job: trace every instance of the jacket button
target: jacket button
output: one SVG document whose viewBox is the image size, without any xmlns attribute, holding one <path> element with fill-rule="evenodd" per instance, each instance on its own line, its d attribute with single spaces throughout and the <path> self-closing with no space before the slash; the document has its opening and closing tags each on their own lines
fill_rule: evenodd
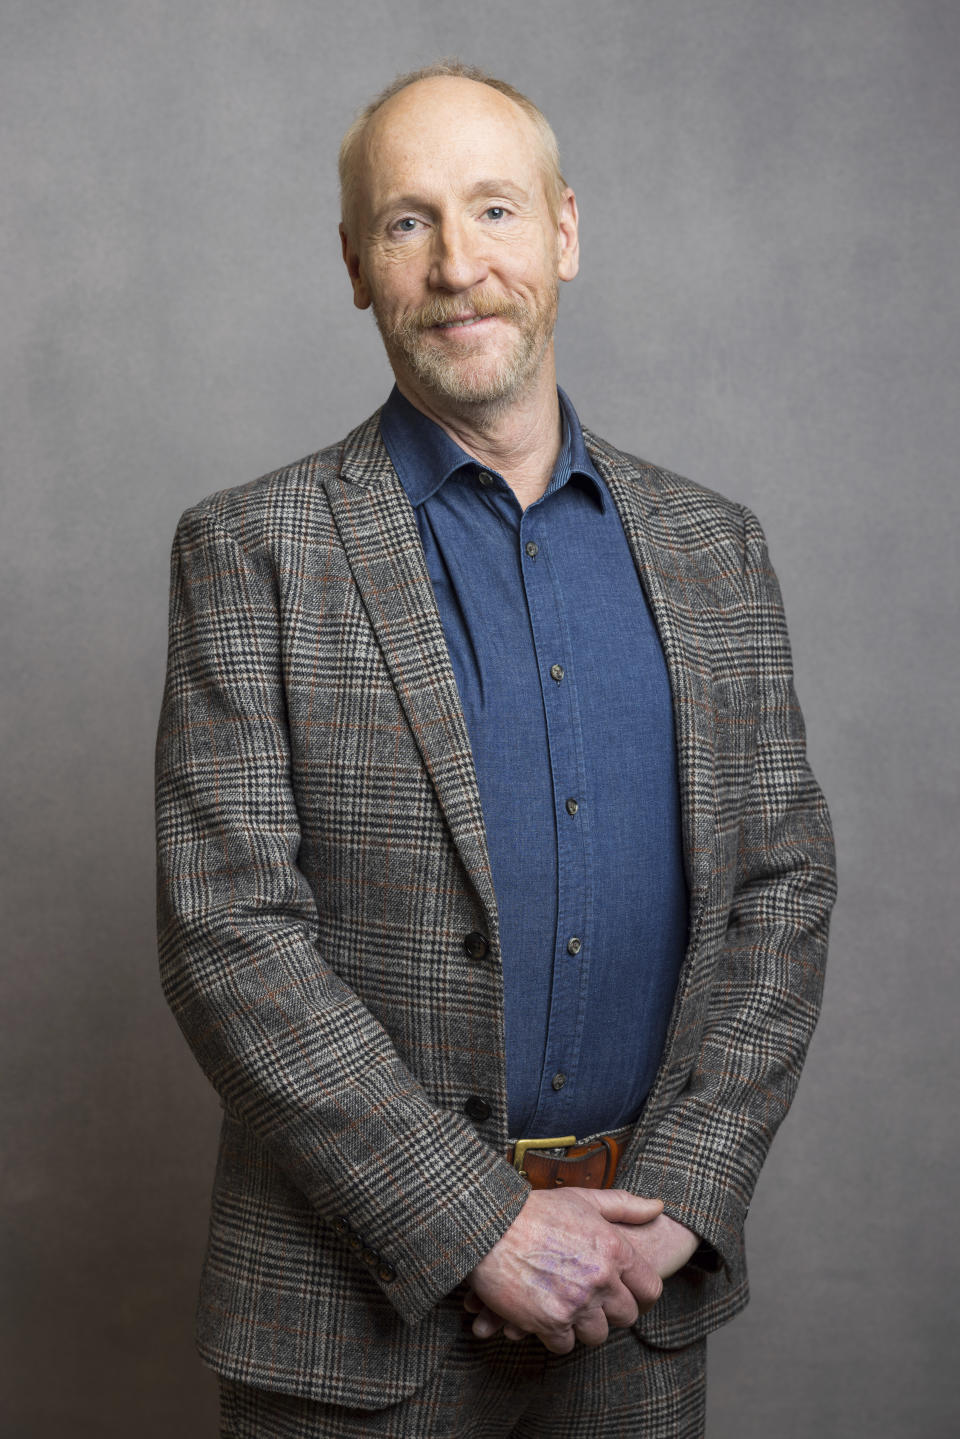
<svg viewBox="0 0 960 1439">
<path fill-rule="evenodd" d="M 376 1251 L 369 1248 L 364 1248 L 362 1252 L 361 1257 L 364 1263 L 371 1267 L 376 1266 L 379 1262 L 379 1256 Z"/>
<path fill-rule="evenodd" d="M 470 1095 L 464 1103 L 464 1111 L 469 1118 L 476 1122 L 485 1122 L 491 1115 L 491 1106 L 479 1096 Z"/>
<path fill-rule="evenodd" d="M 463 942 L 465 951 L 470 958 L 477 960 L 485 957 L 489 949 L 489 943 L 485 936 L 475 931 L 466 935 Z"/>
<path fill-rule="evenodd" d="M 377 1271 L 378 1276 L 383 1283 L 392 1283 L 397 1277 L 396 1271 L 388 1265 L 381 1265 Z"/>
</svg>

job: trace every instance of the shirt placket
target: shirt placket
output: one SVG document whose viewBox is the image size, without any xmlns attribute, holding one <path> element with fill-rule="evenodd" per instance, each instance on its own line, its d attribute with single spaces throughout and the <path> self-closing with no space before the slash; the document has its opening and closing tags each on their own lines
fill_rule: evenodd
<svg viewBox="0 0 960 1439">
<path fill-rule="evenodd" d="M 552 552 L 549 495 L 524 511 L 520 526 L 520 559 L 544 706 L 553 794 L 557 850 L 557 927 L 553 939 L 553 967 L 548 1026 L 535 1120 L 536 1133 L 566 1134 L 563 1117 L 575 1099 L 585 998 L 589 978 L 591 926 L 590 921 L 591 892 L 588 857 L 590 820 L 582 732 L 577 697 L 575 656 L 571 652 L 563 580 L 563 555 Z"/>
</svg>

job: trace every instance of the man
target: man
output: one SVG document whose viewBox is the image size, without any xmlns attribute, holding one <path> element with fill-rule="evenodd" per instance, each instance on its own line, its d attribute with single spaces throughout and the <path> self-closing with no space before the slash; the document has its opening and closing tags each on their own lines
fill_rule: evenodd
<svg viewBox="0 0 960 1439">
<path fill-rule="evenodd" d="M 742 1227 L 758 1170 L 793 1092 L 818 1009 L 834 880 L 828 814 L 806 764 L 779 595 L 758 524 L 746 510 L 583 432 L 555 377 L 553 341 L 558 283 L 577 274 L 577 209 L 545 118 L 516 90 L 455 64 L 401 78 L 360 116 L 341 147 L 342 250 L 358 308 L 372 307 L 397 383 L 385 407 L 340 443 L 246 487 L 213 496 L 183 516 L 174 549 L 170 658 L 158 757 L 161 957 L 166 995 L 226 1110 L 199 1314 L 200 1351 L 221 1377 L 223 1435 L 693 1435 L 703 1432 L 705 1334 L 746 1304 Z"/>
</svg>

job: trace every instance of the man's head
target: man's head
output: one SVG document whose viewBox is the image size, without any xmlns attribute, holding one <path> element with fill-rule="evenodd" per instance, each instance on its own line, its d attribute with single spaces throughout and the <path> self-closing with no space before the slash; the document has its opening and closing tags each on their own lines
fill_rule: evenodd
<svg viewBox="0 0 960 1439">
<path fill-rule="evenodd" d="M 358 308 L 372 307 L 401 388 L 447 407 L 498 407 L 513 401 L 539 381 L 552 384 L 552 342 L 559 279 L 572 279 L 578 266 L 576 201 L 560 174 L 555 139 L 545 119 L 532 103 L 508 86 L 468 67 L 444 64 L 399 79 L 365 109 L 344 138 L 340 159 L 343 214 L 341 238 Z"/>
<path fill-rule="evenodd" d="M 369 122 L 380 108 L 402 90 L 420 81 L 432 78 L 463 78 L 486 86 L 512 100 L 531 122 L 539 143 L 545 188 L 554 213 L 558 213 L 567 186 L 561 171 L 557 139 L 548 119 L 535 103 L 507 82 L 492 76 L 481 69 L 456 60 L 445 60 L 398 76 L 361 110 L 344 135 L 340 146 L 338 162 L 342 220 L 349 230 L 363 163 L 363 138 Z"/>
</svg>

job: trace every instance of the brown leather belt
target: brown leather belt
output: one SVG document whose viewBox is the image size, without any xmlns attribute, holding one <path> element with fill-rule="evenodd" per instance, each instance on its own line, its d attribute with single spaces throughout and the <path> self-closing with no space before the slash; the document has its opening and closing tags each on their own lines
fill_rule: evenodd
<svg viewBox="0 0 960 1439">
<path fill-rule="evenodd" d="M 507 1158 L 535 1189 L 562 1187 L 612 1188 L 614 1183 L 619 1159 L 633 1130 L 626 1128 L 579 1143 L 574 1136 L 517 1141 L 507 1149 Z"/>
</svg>

